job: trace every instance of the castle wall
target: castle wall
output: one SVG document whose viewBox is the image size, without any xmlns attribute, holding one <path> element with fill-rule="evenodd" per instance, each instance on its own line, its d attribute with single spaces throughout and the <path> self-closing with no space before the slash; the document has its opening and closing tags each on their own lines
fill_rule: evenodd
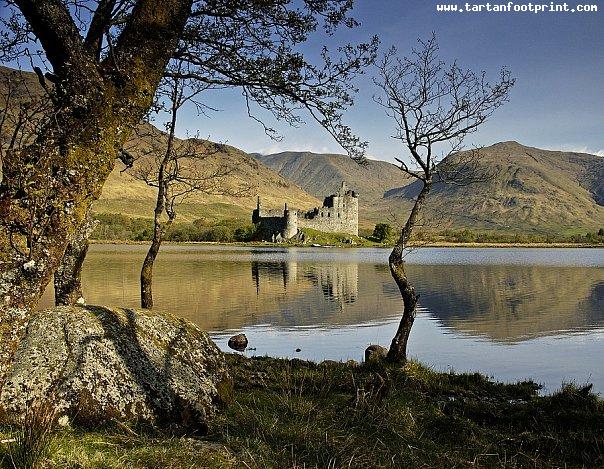
<svg viewBox="0 0 604 469">
<path fill-rule="evenodd" d="M 323 207 L 315 209 L 309 212 L 300 214 L 297 221 L 300 228 L 308 228 L 326 232 L 346 233 L 347 234 L 358 236 L 358 197 L 351 195 L 333 196 L 327 198 Z M 328 204 L 333 206 L 325 206 Z"/>
<path fill-rule="evenodd" d="M 253 223 L 258 224 L 260 236 L 265 240 L 273 241 L 279 236 L 284 239 L 289 239 L 297 234 L 299 228 L 308 228 L 326 232 L 343 233 L 358 236 L 358 196 L 347 188 L 344 182 L 341 188 L 337 193 L 325 198 L 323 205 L 307 212 L 297 211 L 289 211 L 286 204 L 283 210 L 267 210 L 262 208 L 259 199 L 257 207 L 253 212 L 252 219 Z"/>
<path fill-rule="evenodd" d="M 254 210 L 253 222 L 258 225 L 258 229 L 260 237 L 265 240 L 272 241 L 279 233 L 283 238 L 283 234 L 286 230 L 286 221 L 282 211 L 262 211 Z M 271 212 L 278 212 L 276 213 L 269 213 Z"/>
</svg>

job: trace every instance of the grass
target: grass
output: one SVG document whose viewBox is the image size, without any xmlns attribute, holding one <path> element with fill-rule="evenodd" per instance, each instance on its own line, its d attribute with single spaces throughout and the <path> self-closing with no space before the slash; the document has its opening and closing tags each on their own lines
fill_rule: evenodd
<svg viewBox="0 0 604 469">
<path fill-rule="evenodd" d="M 95 430 L 63 429 L 54 436 L 48 467 L 106 468 L 111 467 L 255 467 L 259 468 L 310 467 L 532 467 L 601 467 L 604 463 L 604 402 L 592 393 L 590 388 L 567 385 L 551 396 L 539 396 L 535 383 L 497 384 L 478 374 L 437 373 L 411 361 L 405 367 L 387 366 L 381 363 L 365 364 L 327 362 L 320 364 L 310 362 L 228 355 L 234 385 L 231 402 L 212 424 L 204 440 L 138 433 L 123 426 Z M 11 429 L 0 426 L 0 439 L 11 436 Z"/>
<path fill-rule="evenodd" d="M 305 245 L 319 244 L 323 246 L 329 246 L 348 247 L 352 246 L 357 247 L 363 247 L 380 246 L 381 244 L 365 237 L 351 235 L 344 233 L 329 233 L 307 228 L 302 228 L 301 231 L 303 231 L 306 237 L 306 241 Z"/>
<path fill-rule="evenodd" d="M 33 402 L 26 411 L 21 425 L 16 425 L 11 433 L 12 438 L 8 438 L 6 442 L 7 446 L 4 454 L 0 453 L 0 460 L 8 467 L 16 469 L 35 469 L 42 466 L 49 454 L 54 437 L 54 429 L 57 418 L 57 411 L 51 400 Z"/>
</svg>

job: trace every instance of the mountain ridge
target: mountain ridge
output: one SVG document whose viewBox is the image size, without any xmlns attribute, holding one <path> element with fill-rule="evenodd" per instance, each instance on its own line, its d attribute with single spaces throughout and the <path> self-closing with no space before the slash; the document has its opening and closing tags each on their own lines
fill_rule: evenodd
<svg viewBox="0 0 604 469">
<path fill-rule="evenodd" d="M 544 150 L 509 140 L 481 149 L 480 168 L 495 175 L 492 180 L 468 186 L 435 184 L 424 210 L 424 220 L 429 222 L 421 229 L 434 230 L 444 228 L 510 231 L 545 232 L 567 234 L 598 230 L 604 226 L 604 157 L 585 153 Z M 259 195 L 266 207 L 279 208 L 286 202 L 293 209 L 307 210 L 321 205 L 321 200 L 338 189 L 343 180 L 359 194 L 359 223 L 362 228 L 371 229 L 376 222 L 389 222 L 398 226 L 405 220 L 417 192 L 417 183 L 392 163 L 369 159 L 366 165 L 359 165 L 346 155 L 305 152 L 283 152 L 269 155 L 249 154 L 232 146 L 220 145 L 220 151 L 203 161 L 207 167 L 224 163 L 235 169 L 224 182 L 228 188 L 247 183 L 252 186 L 245 197 L 210 194 L 196 194 L 179 205 L 179 221 L 206 219 L 211 222 L 233 217 L 251 223 L 251 212 Z M 136 179 L 118 162 L 105 184 L 100 198 L 93 207 L 97 213 L 118 213 L 134 217 L 150 218 L 155 204 L 155 190 Z M 24 89 L 38 93 L 42 92 L 36 76 L 30 72 L 22 72 Z M 158 141 L 165 139 L 165 133 L 146 124 L 140 125 Z M 12 76 L 21 72 L 0 66 L 0 77 Z M 133 135 L 127 145 L 135 148 L 145 143 Z M 0 96 L 6 96 L 5 82 L 0 80 Z M 17 99 L 26 100 L 30 93 L 20 92 Z M 204 140 L 197 140 L 200 147 L 210 144 Z"/>
<path fill-rule="evenodd" d="M 442 228 L 469 228 L 491 230 L 572 233 L 583 230 L 593 230 L 604 226 L 604 157 L 585 153 L 544 150 L 508 140 L 482 148 L 478 169 L 494 176 L 486 182 L 464 186 L 435 184 L 426 204 L 424 215 L 424 229 L 432 230 Z M 357 164 L 345 155 L 321 154 L 306 152 L 283 152 L 269 155 L 254 155 L 257 159 L 285 177 L 294 181 L 313 195 L 330 188 L 330 178 L 341 178 L 361 194 L 362 208 L 360 215 L 367 225 L 380 221 L 401 224 L 419 191 L 418 182 L 404 175 L 396 165 L 372 159 L 369 164 L 382 169 L 382 173 L 365 174 L 367 180 L 359 180 Z"/>
</svg>

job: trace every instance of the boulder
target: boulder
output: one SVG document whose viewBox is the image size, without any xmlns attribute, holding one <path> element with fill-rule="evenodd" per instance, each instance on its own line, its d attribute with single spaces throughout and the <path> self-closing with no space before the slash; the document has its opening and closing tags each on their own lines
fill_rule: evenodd
<svg viewBox="0 0 604 469">
<path fill-rule="evenodd" d="M 382 346 L 378 345 L 371 345 L 366 348 L 365 353 L 365 362 L 376 361 L 382 360 L 386 357 L 388 353 L 388 349 Z"/>
<path fill-rule="evenodd" d="M 84 307 L 70 307 L 64 306 L 38 313 L 29 322 L 26 335 L 17 349 L 0 392 L 0 413 L 9 418 L 19 418 L 32 402 L 53 399 L 60 415 L 66 416 L 77 424 L 89 426 L 115 421 L 154 427 L 182 429 L 189 431 L 203 431 L 221 403 L 221 394 L 228 389 L 229 383 L 224 356 L 207 334 L 188 321 L 163 313 L 140 310 L 88 306 Z"/>
<path fill-rule="evenodd" d="M 248 340 L 245 334 L 241 333 L 233 336 L 228 340 L 228 345 L 231 349 L 242 352 L 245 350 L 248 344 Z"/>
</svg>

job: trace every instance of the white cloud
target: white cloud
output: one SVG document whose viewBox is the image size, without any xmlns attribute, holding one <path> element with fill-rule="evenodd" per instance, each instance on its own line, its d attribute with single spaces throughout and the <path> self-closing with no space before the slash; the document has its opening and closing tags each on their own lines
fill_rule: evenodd
<svg viewBox="0 0 604 469">
<path fill-rule="evenodd" d="M 283 152 L 287 151 L 294 152 L 301 152 L 324 153 L 343 153 L 343 150 L 338 152 L 333 149 L 326 146 L 304 145 L 288 145 L 284 143 L 276 142 L 266 147 L 263 147 L 258 150 L 254 151 L 255 152 L 266 155 L 266 154 L 270 154 Z"/>
<path fill-rule="evenodd" d="M 568 145 L 565 144 L 558 148 L 548 148 L 546 149 L 557 151 L 561 151 L 581 153 L 585 153 L 600 156 L 604 156 L 604 149 L 597 150 L 591 149 L 586 146 L 582 146 Z"/>
</svg>

